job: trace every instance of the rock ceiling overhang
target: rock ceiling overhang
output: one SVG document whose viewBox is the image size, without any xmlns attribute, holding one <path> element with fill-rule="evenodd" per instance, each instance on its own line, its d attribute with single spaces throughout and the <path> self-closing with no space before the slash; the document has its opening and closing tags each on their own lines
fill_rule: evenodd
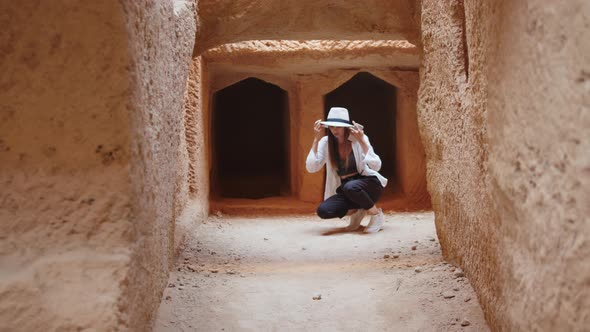
<svg viewBox="0 0 590 332">
<path fill-rule="evenodd" d="M 299 0 L 295 1 L 275 0 L 200 0 L 198 6 L 198 23 L 194 55 L 199 55 L 204 51 L 219 45 L 249 40 L 408 40 L 413 43 L 419 43 L 419 16 L 417 0 L 363 0 Z"/>
</svg>

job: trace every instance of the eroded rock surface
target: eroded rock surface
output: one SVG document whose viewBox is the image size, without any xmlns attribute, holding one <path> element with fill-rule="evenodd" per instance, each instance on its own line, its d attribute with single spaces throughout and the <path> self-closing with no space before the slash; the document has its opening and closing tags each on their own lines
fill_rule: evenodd
<svg viewBox="0 0 590 332">
<path fill-rule="evenodd" d="M 475 1 L 422 1 L 422 42 L 424 48 L 418 114 L 428 160 L 428 181 L 436 217 L 437 230 L 445 257 L 462 265 L 479 295 L 487 318 L 493 328 L 500 330 L 583 330 L 590 324 L 588 276 L 590 255 L 589 199 L 589 149 L 585 131 L 590 127 L 588 89 L 584 66 L 589 62 L 588 43 L 581 40 L 588 32 L 589 3 L 579 0 L 566 6 L 549 1 L 479 3 Z"/>
</svg>

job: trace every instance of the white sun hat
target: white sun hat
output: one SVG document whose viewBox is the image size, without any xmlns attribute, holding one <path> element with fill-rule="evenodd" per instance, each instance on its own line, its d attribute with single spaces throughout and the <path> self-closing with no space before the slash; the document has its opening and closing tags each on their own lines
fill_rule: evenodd
<svg viewBox="0 0 590 332">
<path fill-rule="evenodd" d="M 319 122 L 324 126 L 341 127 L 353 127 L 353 126 L 349 118 L 349 114 L 347 109 L 342 107 L 332 107 L 329 112 L 326 121 Z"/>
</svg>

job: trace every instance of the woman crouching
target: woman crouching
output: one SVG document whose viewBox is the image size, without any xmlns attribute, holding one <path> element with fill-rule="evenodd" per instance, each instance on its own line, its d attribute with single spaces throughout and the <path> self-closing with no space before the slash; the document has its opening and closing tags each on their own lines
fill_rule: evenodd
<svg viewBox="0 0 590 332">
<path fill-rule="evenodd" d="M 374 233 L 380 230 L 384 222 L 382 210 L 375 205 L 382 193 L 387 183 L 387 179 L 378 173 L 381 167 L 381 159 L 374 151 L 368 138 L 364 133 L 363 126 L 355 122 L 350 122 L 347 108 L 331 107 L 326 121 L 317 120 L 314 125 L 314 141 L 306 161 L 306 170 L 311 173 L 320 171 L 326 163 L 327 170 L 324 200 L 317 209 L 318 216 L 323 219 L 342 218 L 351 210 L 357 210 L 351 216 L 347 231 L 354 231 L 359 228 L 363 219 L 367 213 L 371 216 L 370 222 L 363 232 Z M 325 131 L 323 127 L 329 128 L 328 136 L 323 135 Z"/>
</svg>

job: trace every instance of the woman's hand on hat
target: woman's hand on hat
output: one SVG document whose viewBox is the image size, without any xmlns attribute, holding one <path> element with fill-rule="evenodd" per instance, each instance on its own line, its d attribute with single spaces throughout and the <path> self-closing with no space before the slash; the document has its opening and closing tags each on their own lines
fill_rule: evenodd
<svg viewBox="0 0 590 332">
<path fill-rule="evenodd" d="M 314 136 L 316 140 L 320 140 L 325 134 L 325 131 L 321 124 L 322 119 L 319 120 L 315 121 L 314 126 Z"/>
<path fill-rule="evenodd" d="M 353 136 L 358 140 L 362 140 L 362 139 L 364 135 L 364 126 L 363 126 L 360 124 L 353 121 L 353 127 L 350 128 L 350 131 Z"/>
</svg>

